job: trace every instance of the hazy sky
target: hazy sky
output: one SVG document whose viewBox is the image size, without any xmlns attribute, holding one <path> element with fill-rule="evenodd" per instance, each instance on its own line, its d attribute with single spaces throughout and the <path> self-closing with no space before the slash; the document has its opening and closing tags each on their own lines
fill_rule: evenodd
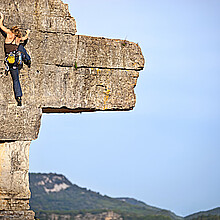
<svg viewBox="0 0 220 220">
<path fill-rule="evenodd" d="M 171 210 L 180 215 L 187 215 L 197 211 L 210 209 L 220 205 L 220 109 L 219 97 L 220 91 L 220 0 L 208 0 L 65 0 L 69 5 L 71 15 L 76 18 L 78 34 L 111 38 L 120 38 L 139 43 L 141 47 L 146 60 L 145 70 L 141 71 L 135 91 L 137 96 L 137 101 L 135 109 L 129 112 L 106 112 L 74 114 L 58 114 L 44 115 L 38 140 L 32 142 L 30 153 L 30 172 L 54 172 L 66 175 L 72 182 L 95 191 L 114 197 L 133 197 L 151 205 Z"/>
</svg>

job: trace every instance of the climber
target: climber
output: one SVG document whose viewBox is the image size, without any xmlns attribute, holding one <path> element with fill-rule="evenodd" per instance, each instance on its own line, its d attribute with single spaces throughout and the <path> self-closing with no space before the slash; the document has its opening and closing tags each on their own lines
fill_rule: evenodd
<svg viewBox="0 0 220 220">
<path fill-rule="evenodd" d="M 13 88 L 15 96 L 17 103 L 18 106 L 22 106 L 22 102 L 21 96 L 22 98 L 22 92 L 20 83 L 19 78 L 19 71 L 22 67 L 23 65 L 23 61 L 30 68 L 31 63 L 31 59 L 27 52 L 22 44 L 22 42 L 23 42 L 27 41 L 30 31 L 31 30 L 26 30 L 26 34 L 23 38 L 18 26 L 14 26 L 10 29 L 7 29 L 3 24 L 4 17 L 2 13 L 0 13 L 1 18 L 0 19 L 0 28 L 5 34 L 5 42 L 4 46 L 5 52 L 5 57 L 6 72 L 10 71 L 11 76 L 13 80 Z"/>
</svg>

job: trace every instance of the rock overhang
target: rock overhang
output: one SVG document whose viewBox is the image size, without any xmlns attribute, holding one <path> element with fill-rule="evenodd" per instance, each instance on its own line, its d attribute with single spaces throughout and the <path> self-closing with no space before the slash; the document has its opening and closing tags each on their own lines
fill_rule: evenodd
<svg viewBox="0 0 220 220">
<path fill-rule="evenodd" d="M 14 98 L 11 77 L 0 73 L 0 112 L 0 140 L 11 140 L 28 141 L 36 139 L 38 136 L 41 120 L 42 113 L 70 113 L 104 111 L 128 111 L 134 108 L 136 100 L 134 89 L 139 75 L 138 71 L 142 70 L 144 66 L 144 58 L 138 44 L 125 40 L 76 35 L 76 23 L 74 18 L 70 14 L 68 10 L 68 6 L 60 0 L 35 0 L 34 3 L 27 0 L 14 1 L 10 0 L 3 0 L 0 4 L 0 8 L 5 14 L 5 25 L 9 27 L 19 23 L 22 29 L 31 28 L 31 35 L 28 43 L 26 47 L 32 58 L 32 66 L 29 70 L 26 66 L 20 73 L 20 80 L 23 92 L 23 107 L 17 107 Z M 1 69 L 4 68 L 3 62 L 4 58 L 3 44 L 4 38 L 0 37 L 0 54 Z"/>
<path fill-rule="evenodd" d="M 136 100 L 134 91 L 140 71 L 144 68 L 144 58 L 138 44 L 124 40 L 76 35 L 76 21 L 69 13 L 68 5 L 59 0 L 0 0 L 0 10 L 5 16 L 5 26 L 10 27 L 18 24 L 23 33 L 25 29 L 31 29 L 31 34 L 26 48 L 32 59 L 32 66 L 29 70 L 26 66 L 20 71 L 20 80 L 23 93 L 23 107 L 18 107 L 14 98 L 12 81 L 11 77 L 4 74 L 4 37 L 0 37 L 0 156 L 0 217 L 7 215 L 11 218 L 24 219 L 33 219 L 34 213 L 28 210 L 30 194 L 28 178 L 29 156 L 29 148 L 31 141 L 37 139 L 41 123 L 42 113 L 72 113 L 102 111 L 128 111 L 134 108 Z"/>
</svg>

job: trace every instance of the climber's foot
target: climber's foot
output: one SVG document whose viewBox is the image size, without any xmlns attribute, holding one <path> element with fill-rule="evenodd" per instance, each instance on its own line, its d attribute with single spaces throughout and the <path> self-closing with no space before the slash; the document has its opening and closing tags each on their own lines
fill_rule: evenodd
<svg viewBox="0 0 220 220">
<path fill-rule="evenodd" d="M 16 98 L 17 102 L 17 106 L 22 106 L 22 102 L 20 101 L 22 101 L 21 97 L 18 97 Z"/>
<path fill-rule="evenodd" d="M 31 60 L 28 60 L 27 63 L 28 68 L 32 67 L 31 66 Z"/>
</svg>

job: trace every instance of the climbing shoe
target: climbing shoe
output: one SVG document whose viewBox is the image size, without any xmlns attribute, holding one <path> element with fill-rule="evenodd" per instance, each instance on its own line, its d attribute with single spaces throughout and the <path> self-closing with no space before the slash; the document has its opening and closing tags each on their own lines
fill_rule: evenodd
<svg viewBox="0 0 220 220">
<path fill-rule="evenodd" d="M 28 68 L 32 67 L 31 66 L 31 60 L 28 60 L 27 63 Z"/>
<path fill-rule="evenodd" d="M 21 97 L 18 97 L 16 98 L 17 102 L 17 106 L 22 106 L 22 101 Z"/>
</svg>

